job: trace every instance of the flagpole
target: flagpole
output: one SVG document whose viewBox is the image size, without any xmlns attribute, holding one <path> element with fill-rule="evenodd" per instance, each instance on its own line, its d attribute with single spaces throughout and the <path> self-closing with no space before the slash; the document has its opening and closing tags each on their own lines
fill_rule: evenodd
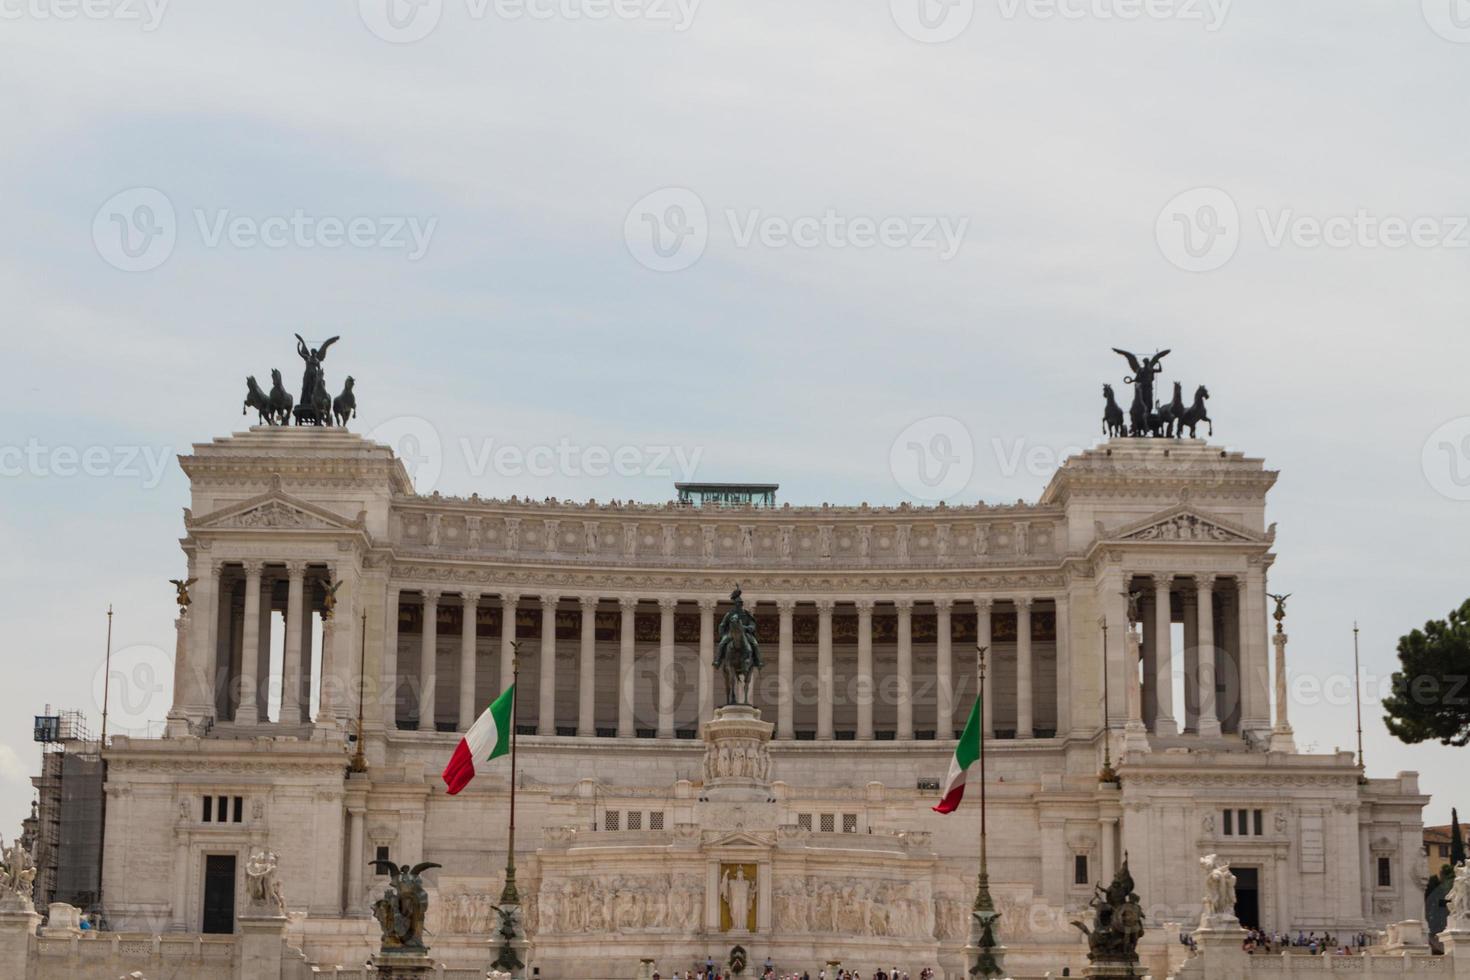
<svg viewBox="0 0 1470 980">
<path fill-rule="evenodd" d="M 1103 639 L 1103 656 L 1102 660 L 1103 676 L 1103 717 L 1104 763 L 1098 777 L 1100 783 L 1118 783 L 1119 780 L 1111 762 L 1110 748 L 1111 738 L 1110 713 L 1109 659 L 1108 624 L 1105 616 L 1099 620 Z"/>
<path fill-rule="evenodd" d="M 514 858 L 515 841 L 516 786 L 517 780 L 516 757 L 518 710 L 518 699 L 519 641 L 512 641 L 512 695 L 510 735 L 511 776 L 507 856 L 504 885 L 499 902 L 504 906 L 518 906 L 520 902 L 517 888 Z"/>
<path fill-rule="evenodd" d="M 1366 779 L 1363 746 L 1361 675 L 1359 660 L 1359 627 L 1356 620 L 1353 627 L 1354 651 L 1355 685 L 1358 763 L 1360 783 L 1367 783 Z"/>
<path fill-rule="evenodd" d="M 979 729 L 979 751 L 978 756 L 980 779 L 980 864 L 977 893 L 974 909 L 981 912 L 992 912 L 994 908 L 988 882 L 987 839 L 987 802 L 985 741 L 985 729 L 989 719 L 982 717 Z M 985 682 L 985 657 L 988 647 L 977 644 L 978 697 L 983 711 Z"/>
</svg>

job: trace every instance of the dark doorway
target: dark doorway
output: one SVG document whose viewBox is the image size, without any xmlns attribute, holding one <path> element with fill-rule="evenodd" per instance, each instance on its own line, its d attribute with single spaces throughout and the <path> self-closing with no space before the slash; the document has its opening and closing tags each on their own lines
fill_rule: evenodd
<svg viewBox="0 0 1470 980">
<path fill-rule="evenodd" d="M 206 855 L 202 931 L 207 934 L 230 934 L 234 932 L 236 873 L 236 857 L 232 855 Z"/>
<path fill-rule="evenodd" d="M 1237 877 L 1236 888 L 1237 901 L 1235 907 L 1235 913 L 1244 929 L 1260 929 L 1259 869 L 1254 867 L 1240 867 L 1231 869 Z"/>
</svg>

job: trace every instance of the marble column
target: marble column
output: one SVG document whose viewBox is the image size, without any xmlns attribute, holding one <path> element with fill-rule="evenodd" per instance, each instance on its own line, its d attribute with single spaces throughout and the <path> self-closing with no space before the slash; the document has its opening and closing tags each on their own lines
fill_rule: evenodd
<svg viewBox="0 0 1470 980">
<path fill-rule="evenodd" d="M 303 718 L 303 706 L 301 700 L 302 676 L 302 649 L 304 606 L 304 584 L 305 562 L 292 561 L 286 563 L 288 574 L 288 597 L 286 613 L 280 722 L 287 725 L 300 724 Z"/>
<path fill-rule="evenodd" d="M 1116 870 L 1116 829 L 1118 821 L 1116 817 L 1104 817 L 1099 819 L 1099 834 L 1102 866 L 1095 876 L 1095 880 L 1110 881 Z"/>
<path fill-rule="evenodd" d="M 441 592 L 434 590 L 425 590 L 423 594 L 421 646 L 421 656 L 419 676 L 418 720 L 417 731 L 436 731 L 436 706 L 435 699 L 437 679 L 437 612 Z"/>
<path fill-rule="evenodd" d="M 934 600 L 936 615 L 936 684 L 935 739 L 953 738 L 954 729 L 952 642 L 951 616 L 953 599 L 941 597 Z"/>
<path fill-rule="evenodd" d="M 269 706 L 272 687 L 271 632 L 274 598 L 274 582 L 268 570 L 262 569 L 262 593 L 257 630 L 258 637 L 257 716 L 260 721 L 269 721 Z"/>
<path fill-rule="evenodd" d="M 390 584 L 386 591 L 384 614 L 384 634 L 381 663 L 380 689 L 378 698 L 379 710 L 384 728 L 391 730 L 396 728 L 398 696 L 398 657 L 400 598 L 400 588 Z"/>
<path fill-rule="evenodd" d="M 362 914 L 359 907 L 363 904 L 363 869 L 366 865 L 366 857 L 364 853 L 364 832 L 365 806 L 348 807 L 349 841 L 347 863 L 347 892 L 345 906 L 347 915 L 352 916 Z"/>
<path fill-rule="evenodd" d="M 715 701 L 713 663 L 715 642 L 714 635 L 714 616 L 717 600 L 710 598 L 702 598 L 698 600 L 699 614 L 699 665 L 698 669 L 699 689 L 698 729 L 701 736 L 706 723 L 713 719 Z"/>
<path fill-rule="evenodd" d="M 599 600 L 596 596 L 584 596 L 579 598 L 580 612 L 580 637 L 577 735 L 583 737 L 595 737 L 595 645 L 596 641 L 595 618 Z"/>
<path fill-rule="evenodd" d="M 541 636 L 539 666 L 539 699 L 537 735 L 556 735 L 555 707 L 556 701 L 556 612 L 560 597 L 543 595 L 540 599 L 541 613 Z"/>
<path fill-rule="evenodd" d="M 198 580 L 192 587 L 192 604 L 189 608 L 189 642 L 186 666 L 190 689 L 188 696 L 190 718 L 197 721 L 215 716 L 216 703 L 218 594 L 222 565 L 207 556 L 196 553 L 186 577 L 194 577 Z"/>
<path fill-rule="evenodd" d="M 517 608 L 521 597 L 515 593 L 501 593 L 500 597 L 502 610 L 500 666 L 500 692 L 506 691 L 511 685 L 515 674 L 515 653 Z"/>
<path fill-rule="evenodd" d="M 1065 592 L 1054 598 L 1057 671 L 1057 733 L 1060 738 L 1072 730 L 1073 718 L 1072 712 L 1073 692 L 1073 665 L 1070 616 L 1070 598 Z"/>
<path fill-rule="evenodd" d="M 1221 734 L 1216 702 L 1213 596 L 1215 576 L 1207 573 L 1196 576 L 1198 610 L 1197 617 L 1198 648 L 1197 657 L 1199 724 L 1199 735 L 1204 736 L 1217 736 Z"/>
<path fill-rule="evenodd" d="M 658 666 L 658 709 L 656 738 L 674 738 L 674 719 L 675 686 L 674 679 L 675 616 L 678 599 L 667 597 L 659 598 L 660 618 L 660 640 Z"/>
<path fill-rule="evenodd" d="M 1195 591 L 1189 590 L 1182 593 L 1184 634 L 1183 681 L 1185 720 L 1185 729 L 1195 733 L 1199 732 L 1198 673 L 1199 656 L 1198 641 L 1198 604 Z"/>
<path fill-rule="evenodd" d="M 1241 730 L 1264 734 L 1271 726 L 1270 666 L 1266 643 L 1267 625 L 1265 572 L 1260 564 L 1253 562 L 1247 566 L 1239 605 L 1242 667 L 1241 693 L 1242 701 Z"/>
<path fill-rule="evenodd" d="M 212 560 L 209 564 L 209 584 L 207 590 L 205 607 L 211 614 L 206 628 L 207 670 L 204 675 L 203 701 L 209 718 L 224 718 L 228 710 L 230 673 L 228 654 L 221 663 L 220 657 L 221 637 L 220 623 L 228 609 L 228 602 L 221 601 L 222 593 L 223 563 Z"/>
<path fill-rule="evenodd" d="M 637 598 L 619 597 L 620 621 L 619 677 L 618 679 L 619 703 L 617 729 L 617 736 L 621 738 L 632 738 L 636 735 L 634 714 L 635 704 L 635 671 L 634 667 L 635 649 L 635 620 Z"/>
<path fill-rule="evenodd" d="M 1169 736 L 1178 735 L 1178 724 L 1174 709 L 1174 702 L 1171 598 L 1172 594 L 1172 576 L 1168 574 L 1154 574 L 1152 578 L 1155 601 L 1153 639 L 1155 667 L 1154 679 L 1156 712 L 1153 731 L 1158 735 Z"/>
<path fill-rule="evenodd" d="M 790 599 L 777 599 L 779 622 L 778 669 L 778 716 L 776 737 L 782 739 L 794 739 L 794 697 L 793 686 L 794 632 L 793 619 L 796 602 Z"/>
<path fill-rule="evenodd" d="M 234 721 L 239 725 L 254 725 L 259 723 L 257 681 L 259 675 L 261 590 L 263 564 L 258 561 L 245 561 L 244 565 L 245 577 L 244 609 L 242 627 L 243 633 L 241 658 L 239 706 Z"/>
<path fill-rule="evenodd" d="M 897 727 L 896 738 L 905 741 L 913 739 L 912 663 L 912 612 L 914 600 L 904 597 L 894 601 L 897 613 L 896 695 L 897 699 L 896 712 Z"/>
<path fill-rule="evenodd" d="M 1031 617 L 1032 597 L 1024 596 L 1014 599 L 1017 617 L 1017 738 L 1032 738 L 1034 733 L 1034 703 Z"/>
<path fill-rule="evenodd" d="M 870 598 L 859 598 L 855 603 L 858 615 L 856 700 L 857 704 L 857 739 L 867 741 L 874 740 L 873 706 L 874 694 L 872 616 L 874 601 Z"/>
<path fill-rule="evenodd" d="M 982 726 L 986 737 L 993 737 L 995 729 L 994 722 L 994 672 L 995 654 L 992 641 L 992 624 L 993 602 L 990 597 L 978 597 L 974 600 L 977 613 L 977 646 L 986 648 L 987 666 L 987 674 L 993 680 L 986 684 L 983 693 L 982 716 Z"/>
<path fill-rule="evenodd" d="M 833 724 L 833 698 L 835 682 L 832 654 L 832 614 L 835 603 L 830 599 L 821 599 L 816 602 L 818 613 L 818 650 L 817 683 L 818 693 L 816 738 L 820 740 L 830 740 L 834 739 Z"/>
<path fill-rule="evenodd" d="M 458 710 L 458 731 L 467 731 L 477 718 L 475 696 L 476 678 L 477 628 L 477 612 L 480 596 L 478 592 L 467 591 L 462 594 L 462 619 L 459 680 L 460 686 Z"/>
</svg>

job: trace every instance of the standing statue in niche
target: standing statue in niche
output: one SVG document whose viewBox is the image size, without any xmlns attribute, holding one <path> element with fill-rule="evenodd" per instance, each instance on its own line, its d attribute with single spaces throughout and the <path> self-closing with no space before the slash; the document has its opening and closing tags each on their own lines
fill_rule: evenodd
<svg viewBox="0 0 1470 980">
<path fill-rule="evenodd" d="M 749 918 L 752 880 L 746 879 L 743 868 L 737 868 L 733 872 L 727 871 L 721 880 L 719 894 L 726 904 L 730 914 L 732 931 L 742 932 L 747 931 Z"/>
</svg>

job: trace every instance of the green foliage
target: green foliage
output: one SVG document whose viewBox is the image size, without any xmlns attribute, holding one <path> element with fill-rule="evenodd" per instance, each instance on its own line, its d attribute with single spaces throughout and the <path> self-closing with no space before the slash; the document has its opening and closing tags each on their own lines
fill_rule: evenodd
<svg viewBox="0 0 1470 980">
<path fill-rule="evenodd" d="M 1466 855 L 1464 843 L 1456 809 L 1452 807 L 1452 817 L 1451 832 L 1452 836 L 1450 862 L 1451 866 L 1457 866 L 1465 861 Z"/>
<path fill-rule="evenodd" d="M 1463 746 L 1470 742 L 1470 599 L 1443 620 L 1432 620 L 1401 638 L 1398 644 L 1400 668 L 1393 676 L 1392 693 L 1384 700 L 1385 722 L 1390 732 L 1402 741 L 1410 744 L 1435 739 L 1446 745 Z"/>
</svg>

